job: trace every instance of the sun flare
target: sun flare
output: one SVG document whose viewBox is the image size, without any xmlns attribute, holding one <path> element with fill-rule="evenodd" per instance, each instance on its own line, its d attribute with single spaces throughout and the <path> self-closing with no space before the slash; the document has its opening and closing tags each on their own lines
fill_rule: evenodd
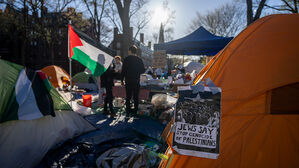
<svg viewBox="0 0 299 168">
<path fill-rule="evenodd" d="M 162 7 L 158 7 L 154 9 L 154 11 L 152 21 L 151 21 L 153 26 L 160 26 L 161 23 L 165 23 L 167 21 L 168 15 L 168 11 L 162 8 Z"/>
</svg>

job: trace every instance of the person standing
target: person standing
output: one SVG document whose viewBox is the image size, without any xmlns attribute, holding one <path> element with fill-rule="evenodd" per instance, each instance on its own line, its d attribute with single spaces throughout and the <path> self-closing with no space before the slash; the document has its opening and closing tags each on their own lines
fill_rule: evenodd
<svg viewBox="0 0 299 168">
<path fill-rule="evenodd" d="M 151 66 L 149 66 L 145 73 L 151 75 L 152 77 L 153 73 L 153 70 Z"/>
<path fill-rule="evenodd" d="M 105 88 L 106 90 L 106 96 L 104 100 L 104 114 L 108 114 L 108 106 L 109 104 L 109 108 L 110 114 L 113 118 L 115 114 L 114 115 L 113 105 L 112 100 L 113 102 L 112 88 L 114 85 L 114 67 L 113 62 L 103 74 L 102 73 L 101 80 L 101 86 Z"/>
<path fill-rule="evenodd" d="M 123 65 L 121 61 L 121 57 L 120 56 L 116 56 L 114 57 L 115 63 L 115 68 L 114 66 L 115 75 L 115 79 L 120 80 L 121 76 L 122 65 Z"/>
<path fill-rule="evenodd" d="M 157 79 L 160 79 L 162 75 L 162 69 L 158 67 L 158 69 L 157 67 L 155 71 L 156 73 Z"/>
<path fill-rule="evenodd" d="M 145 68 L 142 60 L 138 57 L 137 56 L 137 47 L 135 46 L 131 46 L 128 52 L 128 56 L 124 59 L 123 64 L 123 66 L 121 74 L 121 82 L 123 86 L 123 81 L 125 78 L 126 98 L 126 110 L 127 116 L 131 114 L 132 115 L 136 115 L 138 110 L 139 100 L 140 79 L 140 75 L 145 72 Z M 130 101 L 132 97 L 133 95 L 134 105 L 134 109 L 132 110 L 130 106 Z"/>
</svg>

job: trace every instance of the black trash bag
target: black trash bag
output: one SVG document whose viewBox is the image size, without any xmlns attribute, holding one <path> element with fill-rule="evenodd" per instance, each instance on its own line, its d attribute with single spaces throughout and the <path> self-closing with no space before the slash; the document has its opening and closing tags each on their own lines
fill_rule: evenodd
<svg viewBox="0 0 299 168">
<path fill-rule="evenodd" d="M 95 162 L 95 158 L 96 148 L 97 147 L 92 144 L 88 143 L 78 143 L 73 140 L 69 140 L 64 143 L 59 145 L 53 149 L 50 150 L 46 155 L 41 162 L 38 167 L 96 167 Z"/>
<path fill-rule="evenodd" d="M 152 141 L 156 143 L 163 151 L 158 152 L 164 152 L 167 145 L 159 143 L 158 137 L 164 129 L 162 125 L 158 121 L 146 118 L 142 118 L 134 120 L 131 124 L 126 121 L 120 122 L 117 125 L 109 126 L 113 119 L 106 118 L 104 115 L 93 115 L 85 118 L 98 128 L 97 130 L 83 134 L 73 139 L 71 139 L 61 144 L 57 145 L 49 151 L 45 156 L 41 162 L 38 167 L 96 167 L 96 159 L 104 153 L 110 149 L 128 146 L 127 144 L 132 144 L 139 145 L 144 143 L 147 141 Z M 97 123 L 102 120 L 106 121 L 99 124 Z"/>
</svg>

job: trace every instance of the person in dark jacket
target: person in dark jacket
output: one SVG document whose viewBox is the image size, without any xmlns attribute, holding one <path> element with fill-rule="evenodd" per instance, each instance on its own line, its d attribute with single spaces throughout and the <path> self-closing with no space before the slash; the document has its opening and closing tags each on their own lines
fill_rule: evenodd
<svg viewBox="0 0 299 168">
<path fill-rule="evenodd" d="M 137 47 L 135 46 L 131 46 L 128 52 L 128 56 L 124 59 L 123 64 L 121 75 L 121 81 L 123 86 L 123 81 L 125 78 L 126 98 L 126 110 L 127 116 L 130 115 L 136 115 L 138 110 L 139 100 L 140 79 L 140 75 L 145 72 L 145 68 L 142 60 L 136 55 L 137 53 Z M 133 95 L 134 105 L 134 109 L 132 110 L 130 106 L 130 101 L 132 97 Z"/>
<path fill-rule="evenodd" d="M 109 108 L 111 116 L 112 116 L 116 115 L 114 114 L 113 105 L 112 100 L 113 102 L 112 88 L 114 85 L 114 66 L 112 63 L 107 70 L 102 74 L 101 79 L 101 87 L 104 87 L 106 90 L 106 96 L 104 100 L 104 114 L 108 114 L 107 107 L 109 104 Z"/>
</svg>

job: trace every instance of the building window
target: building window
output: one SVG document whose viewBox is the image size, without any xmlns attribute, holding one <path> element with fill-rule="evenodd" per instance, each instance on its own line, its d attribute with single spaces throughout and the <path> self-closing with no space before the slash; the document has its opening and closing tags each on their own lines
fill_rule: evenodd
<svg viewBox="0 0 299 168">
<path fill-rule="evenodd" d="M 60 57 L 62 54 L 61 52 L 58 53 Z"/>
<path fill-rule="evenodd" d="M 58 44 L 61 45 L 61 41 L 59 39 Z"/>
<path fill-rule="evenodd" d="M 61 28 L 60 30 L 59 28 L 58 32 L 61 36 L 62 33 Z"/>
<path fill-rule="evenodd" d="M 120 50 L 117 50 L 117 55 L 120 56 Z"/>
<path fill-rule="evenodd" d="M 34 42 L 34 46 L 37 46 L 37 42 L 35 40 Z"/>
</svg>

